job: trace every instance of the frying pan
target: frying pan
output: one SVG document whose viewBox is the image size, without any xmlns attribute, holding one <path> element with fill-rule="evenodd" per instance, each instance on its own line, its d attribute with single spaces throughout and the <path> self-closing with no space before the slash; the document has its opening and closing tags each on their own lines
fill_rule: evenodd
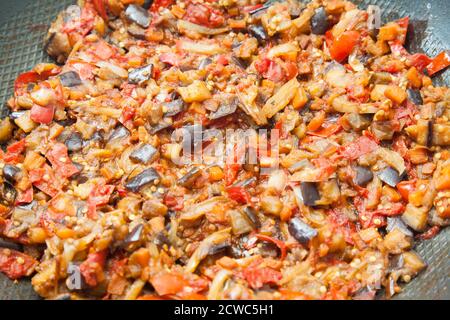
<svg viewBox="0 0 450 320">
<path fill-rule="evenodd" d="M 32 68 L 36 63 L 51 60 L 43 51 L 43 38 L 50 23 L 60 11 L 76 0 L 0 0 L 0 116 L 7 115 L 6 101 L 11 96 L 13 83 L 18 74 Z M 450 49 L 450 3 L 446 0 L 430 0 L 426 1 L 414 0 L 353 0 L 362 8 L 367 8 L 368 4 L 378 5 L 381 9 L 383 23 L 408 15 L 412 20 L 413 32 L 409 33 L 408 49 L 412 52 L 423 52 L 431 56 L 435 56 L 444 49 Z M 404 291 L 394 299 L 450 299 L 449 280 L 450 273 L 449 252 L 450 227 L 440 232 L 434 239 L 416 243 L 415 249 L 424 259 L 428 263 L 428 268 L 404 287 Z M 0 299 L 38 299 L 28 280 L 13 282 L 0 273 Z M 435 83 L 441 85 L 450 85 L 450 71 L 447 71 L 434 79 Z"/>
</svg>

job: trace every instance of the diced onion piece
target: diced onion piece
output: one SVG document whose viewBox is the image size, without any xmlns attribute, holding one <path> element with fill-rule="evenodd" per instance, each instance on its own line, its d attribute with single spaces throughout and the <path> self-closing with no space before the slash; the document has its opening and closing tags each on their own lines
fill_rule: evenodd
<svg viewBox="0 0 450 320">
<path fill-rule="evenodd" d="M 228 31 L 230 29 L 226 27 L 222 28 L 209 28 L 201 25 L 195 24 L 185 20 L 178 20 L 177 22 L 177 26 L 180 32 L 186 31 L 195 32 L 206 35 L 215 35 L 223 33 Z"/>
<path fill-rule="evenodd" d="M 219 44 L 213 43 L 200 42 L 196 41 L 196 42 L 184 40 L 181 40 L 177 42 L 177 46 L 178 50 L 183 51 L 187 51 L 193 53 L 209 55 L 224 53 L 225 51 Z"/>
<path fill-rule="evenodd" d="M 271 98 L 267 101 L 262 110 L 267 118 L 271 118 L 278 112 L 288 105 L 289 103 L 295 95 L 300 85 L 296 78 L 293 78 L 282 86 Z"/>
</svg>

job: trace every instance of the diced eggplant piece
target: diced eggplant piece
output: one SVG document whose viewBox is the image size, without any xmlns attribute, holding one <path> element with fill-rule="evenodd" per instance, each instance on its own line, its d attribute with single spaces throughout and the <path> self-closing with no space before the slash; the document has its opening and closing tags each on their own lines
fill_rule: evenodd
<svg viewBox="0 0 450 320">
<path fill-rule="evenodd" d="M 209 248 L 208 255 L 214 255 L 224 251 L 228 249 L 230 246 L 231 245 L 230 242 L 222 242 L 224 243 L 219 243 L 214 245 Z"/>
<path fill-rule="evenodd" d="M 354 183 L 358 185 L 358 186 L 365 187 L 373 178 L 373 174 L 368 168 L 360 166 L 356 166 L 355 169 L 356 174 L 355 176 Z"/>
<path fill-rule="evenodd" d="M 357 131 L 361 131 L 365 129 L 370 126 L 371 122 L 370 116 L 366 115 L 362 115 L 355 113 L 348 113 L 343 116 L 343 120 L 347 120 L 345 121 L 350 125 L 353 130 Z"/>
<path fill-rule="evenodd" d="M 244 70 L 248 67 L 248 63 L 243 59 L 238 57 L 232 56 L 231 60 L 232 60 L 234 64 L 235 64 L 239 67 Z"/>
<path fill-rule="evenodd" d="M 249 31 L 260 43 L 268 40 L 269 38 L 269 37 L 265 30 L 263 26 L 259 25 L 250 25 L 248 28 Z"/>
<path fill-rule="evenodd" d="M 150 168 L 143 171 L 142 172 L 131 179 L 125 184 L 126 189 L 127 189 L 133 192 L 137 192 L 143 187 L 149 184 L 158 179 L 160 179 L 160 176 L 156 170 L 152 168 Z"/>
<path fill-rule="evenodd" d="M 129 21 L 133 22 L 144 28 L 145 28 L 149 27 L 151 20 L 148 11 L 143 8 L 139 6 L 134 4 L 130 4 L 125 11 L 125 15 Z"/>
<path fill-rule="evenodd" d="M 413 205 L 409 203 L 406 207 L 405 211 L 401 217 L 404 223 L 416 231 L 424 231 L 427 225 L 428 211 L 426 208 L 418 208 Z"/>
<path fill-rule="evenodd" d="M 154 134 L 159 132 L 172 126 L 172 123 L 167 120 L 164 120 L 164 119 L 156 125 L 151 127 L 149 131 L 150 131 L 150 134 Z"/>
<path fill-rule="evenodd" d="M 429 120 L 427 126 L 427 136 L 426 145 L 429 147 L 431 147 L 433 143 L 433 121 L 431 120 Z"/>
<path fill-rule="evenodd" d="M 316 9 L 314 14 L 311 19 L 310 24 L 311 28 L 311 32 L 314 34 L 321 35 L 325 34 L 329 27 L 328 17 L 324 7 L 319 7 L 321 8 Z"/>
<path fill-rule="evenodd" d="M 399 254 L 410 249 L 412 245 L 412 236 L 407 235 L 397 228 L 395 228 L 388 232 L 383 241 L 384 246 L 390 254 Z"/>
<path fill-rule="evenodd" d="M 261 223 L 257 215 L 256 211 L 252 207 L 248 206 L 244 208 L 243 211 L 247 219 L 252 225 L 255 229 L 259 229 L 261 227 Z"/>
<path fill-rule="evenodd" d="M 182 177 L 179 179 L 177 183 L 182 186 L 188 188 L 190 188 L 194 183 L 197 178 L 202 175 L 202 171 L 200 168 L 196 167 L 195 167 L 192 169 Z"/>
<path fill-rule="evenodd" d="M 137 39 L 145 39 L 146 35 L 146 30 L 135 23 L 133 23 L 129 25 L 127 29 L 128 33 Z"/>
<path fill-rule="evenodd" d="M 394 122 L 388 121 L 373 121 L 371 125 L 371 130 L 378 140 L 392 140 L 395 131 L 393 127 Z"/>
<path fill-rule="evenodd" d="M 315 182 L 301 182 L 300 186 L 301 194 L 303 202 L 306 206 L 314 206 L 316 202 L 316 201 L 320 199 L 320 196 Z"/>
<path fill-rule="evenodd" d="M 0 120 L 0 143 L 3 143 L 9 141 L 12 137 L 13 130 L 13 126 L 9 118 L 5 118 L 5 119 Z"/>
<path fill-rule="evenodd" d="M 409 89 L 407 90 L 408 98 L 409 100 L 416 105 L 423 105 L 423 100 L 419 90 Z"/>
<path fill-rule="evenodd" d="M 127 245 L 135 243 L 141 240 L 142 238 L 144 227 L 142 223 L 141 223 L 137 225 L 136 225 L 126 237 L 124 240 L 124 244 Z"/>
<path fill-rule="evenodd" d="M 19 244 L 10 240 L 6 239 L 4 239 L 0 237 L 0 248 L 4 248 L 18 251 L 22 251 L 22 245 Z"/>
<path fill-rule="evenodd" d="M 316 229 L 313 228 L 304 222 L 299 218 L 296 217 L 291 219 L 288 225 L 288 230 L 289 232 L 292 236 L 294 238 L 300 243 L 304 245 L 308 244 L 310 240 L 317 236 L 318 233 Z"/>
<path fill-rule="evenodd" d="M 14 204 L 16 198 L 17 192 L 13 186 L 9 182 L 5 181 L 0 185 L 0 202 L 4 203 L 5 205 L 10 206 Z"/>
<path fill-rule="evenodd" d="M 163 105 L 163 111 L 165 116 L 170 117 L 174 116 L 181 112 L 185 109 L 185 101 L 184 103 L 183 99 L 179 98 L 164 104 Z"/>
<path fill-rule="evenodd" d="M 401 218 L 397 217 L 389 217 L 388 216 L 387 221 L 386 231 L 390 232 L 394 229 L 398 229 L 406 235 L 410 237 L 413 237 L 413 233 L 409 230 L 407 225 L 405 224 Z"/>
<path fill-rule="evenodd" d="M 110 135 L 108 139 L 108 141 L 110 141 L 118 139 L 122 139 L 128 137 L 130 134 L 129 130 L 125 127 L 122 125 L 117 126 L 114 130 Z"/>
<path fill-rule="evenodd" d="M 209 113 L 209 119 L 214 120 L 214 119 L 218 119 L 228 115 L 232 114 L 236 111 L 238 104 L 238 100 L 236 99 L 238 98 L 234 99 L 228 103 L 221 104 L 218 109 L 214 112 Z"/>
<path fill-rule="evenodd" d="M 246 214 L 238 210 L 230 210 L 228 214 L 230 218 L 231 222 L 232 230 L 234 235 L 242 235 L 250 232 L 254 230 L 253 224 L 248 220 Z"/>
<path fill-rule="evenodd" d="M 150 64 L 139 68 L 137 68 L 130 71 L 128 75 L 128 82 L 132 84 L 141 84 L 148 80 L 152 77 L 153 70 L 153 66 L 154 65 Z"/>
<path fill-rule="evenodd" d="M 82 84 L 81 78 L 80 77 L 78 73 L 74 71 L 69 71 L 59 75 L 60 80 L 62 85 L 65 87 L 74 87 Z"/>
<path fill-rule="evenodd" d="M 152 145 L 148 144 L 144 144 L 139 148 L 134 151 L 130 154 L 130 159 L 136 162 L 144 164 L 148 164 L 151 160 L 153 160 L 158 151 Z"/>
<path fill-rule="evenodd" d="M 21 169 L 13 165 L 7 164 L 3 167 L 3 177 L 8 181 L 12 183 L 14 183 L 16 180 L 18 175 L 21 171 Z"/>
<path fill-rule="evenodd" d="M 210 58 L 205 58 L 201 60 L 198 67 L 199 70 L 203 70 L 209 65 L 213 62 L 212 61 Z"/>
<path fill-rule="evenodd" d="M 401 176 L 394 168 L 390 167 L 386 167 L 386 168 L 379 172 L 378 173 L 378 177 L 384 182 L 390 186 L 395 188 L 397 184 L 403 180 L 405 175 L 403 172 Z"/>
<path fill-rule="evenodd" d="M 144 3 L 142 5 L 143 8 L 147 10 L 150 8 L 153 3 L 153 0 L 144 0 Z"/>
<path fill-rule="evenodd" d="M 77 132 L 73 132 L 75 133 L 70 134 L 66 140 L 64 142 L 67 147 L 68 151 L 79 151 L 82 149 L 83 145 L 83 140 L 81 134 Z"/>
</svg>

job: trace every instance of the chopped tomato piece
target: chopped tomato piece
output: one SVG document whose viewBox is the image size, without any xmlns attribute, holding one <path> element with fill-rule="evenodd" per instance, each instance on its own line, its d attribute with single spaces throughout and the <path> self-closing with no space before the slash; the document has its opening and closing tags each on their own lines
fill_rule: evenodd
<svg viewBox="0 0 450 320">
<path fill-rule="evenodd" d="M 240 165 L 238 164 L 227 164 L 224 166 L 225 180 L 227 186 L 228 186 L 232 184 L 236 179 L 239 171 L 240 169 Z"/>
<path fill-rule="evenodd" d="M 176 54 L 172 53 L 164 53 L 159 56 L 160 61 L 168 64 L 174 66 L 179 66 L 181 62 L 181 58 Z"/>
<path fill-rule="evenodd" d="M 249 192 L 243 188 L 238 186 L 234 186 L 236 187 L 229 187 L 227 190 L 229 198 L 237 202 L 242 204 L 246 204 L 251 202 L 251 198 Z"/>
<path fill-rule="evenodd" d="M 409 195 L 410 194 L 416 190 L 416 180 L 411 180 L 409 181 L 403 181 L 397 184 L 397 189 L 400 194 L 405 201 L 408 201 Z"/>
<path fill-rule="evenodd" d="M 281 280 L 282 276 L 280 272 L 268 267 L 259 268 L 256 266 L 251 266 L 243 270 L 243 275 L 245 279 L 248 283 L 250 287 L 254 289 L 260 289 L 263 285 L 268 284 L 277 284 Z"/>
<path fill-rule="evenodd" d="M 159 10 L 159 8 L 167 8 L 174 3 L 174 0 L 154 0 L 150 8 L 150 11 L 153 12 L 158 12 Z"/>
<path fill-rule="evenodd" d="M 68 154 L 68 149 L 64 144 L 60 143 L 55 143 L 46 154 L 47 159 L 49 160 L 52 165 L 53 169 L 55 170 L 58 175 L 64 178 L 68 178 L 75 174 L 79 172 L 79 170 L 72 162 Z"/>
<path fill-rule="evenodd" d="M 90 253 L 87 258 L 80 266 L 80 271 L 85 281 L 89 286 L 94 287 L 98 285 L 103 278 L 103 270 L 106 262 L 107 250 L 103 250 L 95 253 Z"/>
<path fill-rule="evenodd" d="M 95 185 L 91 191 L 88 198 L 88 217 L 92 219 L 96 219 L 96 208 L 99 206 L 106 205 L 109 201 L 111 195 L 114 189 L 114 185 L 107 185 L 101 182 Z"/>
<path fill-rule="evenodd" d="M 446 68 L 450 65 L 450 57 L 449 50 L 447 50 L 442 52 L 437 56 L 435 57 L 427 67 L 427 71 L 430 76 Z"/>
<path fill-rule="evenodd" d="M 167 295 L 176 294 L 182 291 L 188 284 L 182 275 L 174 273 L 165 272 L 152 277 L 150 281 L 156 292 L 161 296 Z"/>
<path fill-rule="evenodd" d="M 5 155 L 3 157 L 4 161 L 8 163 L 17 163 L 21 159 L 21 155 L 25 149 L 25 139 L 23 139 L 19 141 L 12 144 L 7 147 L 7 151 Z"/>
<path fill-rule="evenodd" d="M 341 62 L 347 58 L 353 50 L 355 46 L 359 43 L 360 39 L 360 33 L 356 31 L 346 31 L 340 35 L 337 39 L 333 39 L 332 33 L 329 30 L 326 34 L 327 45 L 328 45 L 331 57 L 336 61 Z"/>
<path fill-rule="evenodd" d="M 221 11 L 214 9 L 209 6 L 205 4 L 197 3 L 190 3 L 187 8 L 185 14 L 183 18 L 193 23 L 201 25 L 208 27 L 214 28 L 222 26 L 225 22 L 225 19 L 222 14 Z"/>
<path fill-rule="evenodd" d="M 371 139 L 365 136 L 361 136 L 354 142 L 348 144 L 342 147 L 339 151 L 340 155 L 350 160 L 355 160 L 361 156 L 365 154 L 369 153 L 375 150 L 379 147 L 377 143 Z"/>
<path fill-rule="evenodd" d="M 28 255 L 15 250 L 0 248 L 0 272 L 2 272 L 11 279 L 15 280 L 26 276 L 30 276 L 33 272 L 38 263 L 35 259 Z"/>
<path fill-rule="evenodd" d="M 48 124 L 53 120 L 55 109 L 55 107 L 50 105 L 48 106 L 39 106 L 41 105 L 34 104 L 31 109 L 30 118 L 35 122 L 43 124 Z"/>
</svg>

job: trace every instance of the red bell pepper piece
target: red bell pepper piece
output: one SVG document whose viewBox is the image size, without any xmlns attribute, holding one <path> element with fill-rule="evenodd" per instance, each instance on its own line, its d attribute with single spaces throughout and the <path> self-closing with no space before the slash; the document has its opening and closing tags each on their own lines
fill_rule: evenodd
<svg viewBox="0 0 450 320">
<path fill-rule="evenodd" d="M 340 131 L 341 131 L 342 127 L 340 124 L 333 124 L 314 132 L 308 131 L 307 133 L 308 135 L 320 137 L 327 138 Z"/>
<path fill-rule="evenodd" d="M 60 182 L 56 178 L 53 170 L 49 165 L 45 164 L 43 168 L 34 169 L 29 172 L 29 178 L 33 185 L 45 193 L 52 197 L 56 196 L 60 189 Z"/>
<path fill-rule="evenodd" d="M 327 44 L 329 48 L 330 55 L 335 61 L 341 62 L 347 58 L 353 50 L 355 46 L 359 43 L 360 39 L 360 33 L 356 31 L 346 31 L 343 33 L 336 39 L 333 38 L 331 31 L 327 31 L 326 38 Z"/>
<path fill-rule="evenodd" d="M 446 68 L 450 65 L 450 57 L 449 50 L 447 50 L 442 52 L 434 58 L 431 62 L 427 67 L 427 71 L 430 76 Z"/>
<path fill-rule="evenodd" d="M 105 21 L 106 22 L 108 21 L 108 17 L 106 9 L 106 5 L 105 0 L 93 0 L 93 4 L 95 9 L 98 13 Z"/>
<path fill-rule="evenodd" d="M 14 143 L 13 143 L 7 147 L 7 151 L 5 155 L 3 157 L 4 161 L 8 163 L 15 163 L 19 162 L 21 154 L 22 154 L 25 149 L 25 139 L 23 139 Z"/>
<path fill-rule="evenodd" d="M 197 3 L 190 3 L 187 8 L 185 14 L 183 18 L 193 23 L 201 25 L 212 28 L 216 28 L 221 26 L 225 23 L 225 19 L 222 14 L 222 12 L 211 7 L 205 4 Z"/>
<path fill-rule="evenodd" d="M 33 198 L 33 188 L 31 187 L 25 191 L 19 191 L 15 202 L 16 205 L 26 204 L 32 202 Z"/>
<path fill-rule="evenodd" d="M 432 59 L 427 56 L 427 55 L 419 53 L 408 56 L 408 59 L 411 65 L 415 67 L 421 72 L 432 62 Z"/>
<path fill-rule="evenodd" d="M 60 143 L 55 143 L 46 154 L 47 159 L 49 160 L 53 168 L 60 177 L 64 178 L 68 178 L 75 174 L 79 172 L 78 168 L 73 164 L 68 154 L 68 149 L 64 144 Z"/>
<path fill-rule="evenodd" d="M 259 240 L 273 243 L 274 244 L 279 248 L 281 253 L 280 258 L 282 260 L 284 260 L 287 254 L 287 248 L 286 244 L 282 241 L 266 235 L 260 234 L 255 234 L 255 237 Z"/>
<path fill-rule="evenodd" d="M 106 205 L 109 201 L 111 195 L 114 189 L 114 185 L 107 185 L 103 183 L 105 182 L 100 182 L 95 185 L 91 191 L 89 195 L 87 203 L 88 203 L 88 217 L 92 219 L 96 219 L 97 217 L 96 212 L 96 208 L 99 206 Z"/>
</svg>

